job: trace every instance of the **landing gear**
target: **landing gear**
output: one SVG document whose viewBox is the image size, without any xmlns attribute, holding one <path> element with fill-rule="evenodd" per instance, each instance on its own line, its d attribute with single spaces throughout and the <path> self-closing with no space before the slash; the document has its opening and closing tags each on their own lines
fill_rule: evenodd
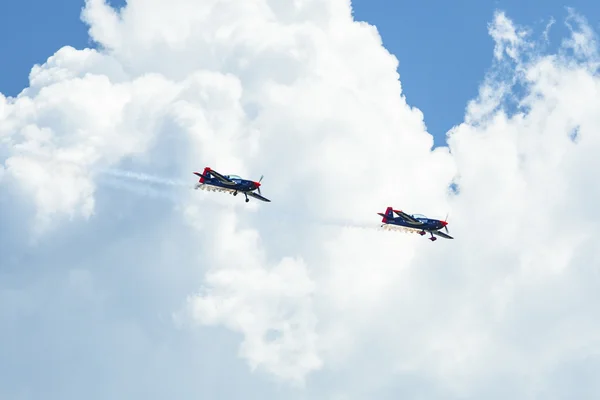
<svg viewBox="0 0 600 400">
<path fill-rule="evenodd" d="M 245 202 L 249 202 L 249 200 L 246 193 L 244 193 L 245 197 Z"/>
<path fill-rule="evenodd" d="M 237 196 L 238 192 L 236 191 L 232 193 L 234 195 L 232 196 Z"/>
<path fill-rule="evenodd" d="M 436 240 L 438 239 L 434 236 L 433 237 L 433 233 L 431 233 L 431 237 L 428 239 L 431 240 L 432 242 Z"/>
<path fill-rule="evenodd" d="M 426 234 L 427 233 L 423 230 L 418 233 L 422 236 Z"/>
</svg>

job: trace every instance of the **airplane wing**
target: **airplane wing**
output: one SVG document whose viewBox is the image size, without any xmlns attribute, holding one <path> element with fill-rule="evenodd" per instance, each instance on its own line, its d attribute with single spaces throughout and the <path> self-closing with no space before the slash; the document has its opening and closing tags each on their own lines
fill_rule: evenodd
<svg viewBox="0 0 600 400">
<path fill-rule="evenodd" d="M 433 234 L 447 239 L 454 239 L 453 237 L 447 234 L 440 231 L 432 231 Z"/>
<path fill-rule="evenodd" d="M 397 215 L 409 222 L 416 225 L 421 225 L 424 223 L 420 221 L 401 211 L 395 210 L 393 210 Z"/>
<path fill-rule="evenodd" d="M 233 185 L 235 184 L 235 182 L 219 173 L 211 169 L 210 172 L 213 175 L 218 179 L 224 184 L 228 184 Z"/>
<path fill-rule="evenodd" d="M 247 195 L 255 198 L 262 201 L 267 202 L 271 202 L 270 200 L 262 196 L 257 193 L 253 192 L 247 192 Z"/>
</svg>

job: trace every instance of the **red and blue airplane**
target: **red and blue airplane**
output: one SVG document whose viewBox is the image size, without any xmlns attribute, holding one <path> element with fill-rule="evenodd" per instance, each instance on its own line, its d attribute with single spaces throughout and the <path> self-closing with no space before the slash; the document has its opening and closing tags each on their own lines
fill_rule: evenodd
<svg viewBox="0 0 600 400">
<path fill-rule="evenodd" d="M 432 235 L 436 235 L 448 239 L 454 239 L 451 236 L 440 231 L 443 227 L 448 233 L 447 222 L 445 219 L 444 221 L 428 218 L 423 215 L 419 214 L 410 215 L 400 210 L 395 210 L 391 207 L 387 207 L 385 214 L 383 213 L 376 213 L 383 217 L 381 227 L 385 227 L 389 229 L 400 229 L 414 231 L 418 232 L 422 236 L 429 232 L 431 235 L 430 240 L 434 242 L 437 238 Z"/>
<path fill-rule="evenodd" d="M 246 180 L 236 175 L 223 175 L 215 171 L 209 167 L 205 167 L 203 173 L 194 172 L 194 174 L 200 177 L 199 182 L 196 184 L 195 189 L 199 189 L 212 191 L 227 192 L 235 196 L 240 192 L 245 195 L 245 201 L 249 202 L 248 196 L 250 196 L 265 202 L 270 202 L 270 200 L 262 196 L 260 188 L 263 177 L 262 175 L 258 182 L 250 180 Z M 258 193 L 253 192 L 258 189 Z"/>
</svg>

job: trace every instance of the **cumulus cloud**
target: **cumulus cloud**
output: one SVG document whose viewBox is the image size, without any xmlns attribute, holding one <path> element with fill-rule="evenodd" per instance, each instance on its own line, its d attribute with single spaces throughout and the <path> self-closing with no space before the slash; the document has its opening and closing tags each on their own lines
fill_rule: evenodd
<svg viewBox="0 0 600 400">
<path fill-rule="evenodd" d="M 448 133 L 448 147 L 434 148 L 420 111 L 410 106 L 402 95 L 395 58 L 383 46 L 375 27 L 353 20 L 348 0 L 205 2 L 178 0 L 167 3 L 132 0 L 118 12 L 101 0 L 87 0 L 83 15 L 100 50 L 64 48 L 31 70 L 30 85 L 16 98 L 0 97 L 0 184 L 2 188 L 3 219 L 0 318 L 9 329 L 0 338 L 18 342 L 17 351 L 0 354 L 0 364 L 18 374 L 23 365 L 36 365 L 33 384 L 13 380 L 4 391 L 9 396 L 57 398 L 156 397 L 194 398 L 200 392 L 232 397 L 250 390 L 263 399 L 283 396 L 269 378 L 292 385 L 282 388 L 285 398 L 308 393 L 313 398 L 380 398 L 425 395 L 429 398 L 564 398 L 575 386 L 595 395 L 600 388 L 585 376 L 598 371 L 597 267 L 600 256 L 592 243 L 599 193 L 596 183 L 600 95 L 596 34 L 573 10 L 567 20 L 572 32 L 556 54 L 543 54 L 532 32 L 497 12 L 488 29 L 495 42 L 494 65 L 461 122 Z M 264 174 L 263 193 L 274 201 L 268 204 L 243 203 L 238 197 L 192 191 L 193 172 L 205 166 L 253 178 Z M 450 229 L 456 240 L 431 243 L 420 236 L 377 231 L 379 212 L 390 206 L 442 218 L 450 211 Z M 32 330 L 43 334 L 48 360 L 26 352 Z M 42 390 L 52 357 L 63 359 L 51 388 Z M 83 366 L 89 371 L 74 388 L 67 378 Z"/>
</svg>

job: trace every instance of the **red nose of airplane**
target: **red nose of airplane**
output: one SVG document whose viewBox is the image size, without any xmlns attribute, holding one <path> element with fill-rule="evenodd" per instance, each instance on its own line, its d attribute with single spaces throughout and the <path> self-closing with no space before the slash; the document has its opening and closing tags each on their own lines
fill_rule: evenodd
<svg viewBox="0 0 600 400">
<path fill-rule="evenodd" d="M 445 227 L 448 223 L 445 221 L 440 221 L 443 227 L 444 226 Z"/>
<path fill-rule="evenodd" d="M 259 182 L 254 182 L 254 184 L 256 187 L 260 187 L 261 185 L 261 183 Z"/>
</svg>

